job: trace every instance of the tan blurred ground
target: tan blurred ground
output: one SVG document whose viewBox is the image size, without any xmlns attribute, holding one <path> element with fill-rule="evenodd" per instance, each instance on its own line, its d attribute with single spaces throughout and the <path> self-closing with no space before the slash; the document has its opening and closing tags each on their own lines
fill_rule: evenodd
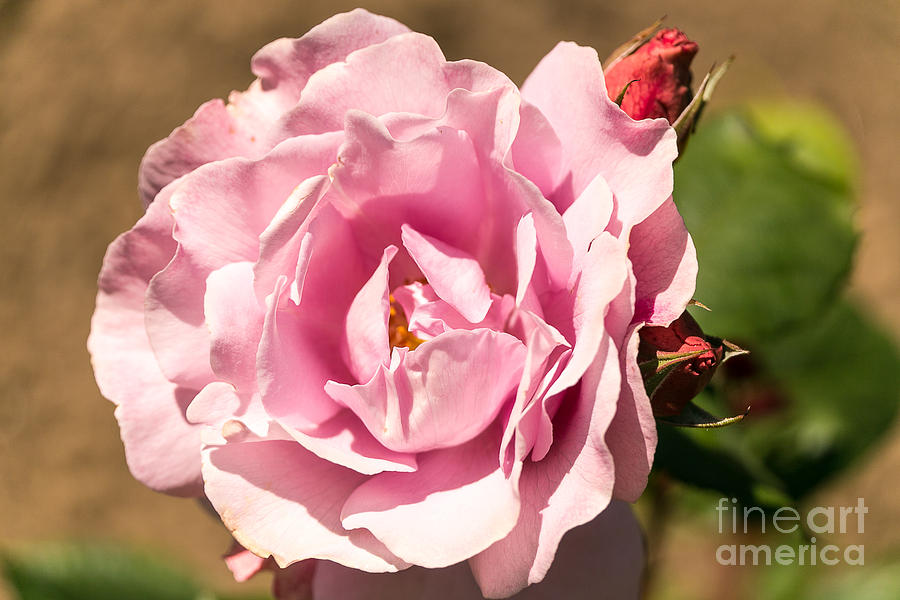
<svg viewBox="0 0 900 600">
<path fill-rule="evenodd" d="M 85 349 L 97 273 L 106 244 L 138 218 L 140 210 L 135 191 L 137 165 L 145 148 L 187 118 L 200 103 L 250 83 L 249 56 L 276 36 L 297 36 L 332 13 L 355 7 L 355 3 L 281 0 L 224 1 L 0 0 L 0 198 L 3 220 L 0 248 L 0 531 L 0 546 L 84 536 L 151 546 L 198 570 L 221 587 L 229 580 L 217 557 L 227 545 L 227 535 L 191 503 L 154 494 L 132 480 L 126 469 L 111 406 L 96 391 Z M 697 70 L 734 52 L 739 57 L 714 104 L 719 108 L 747 97 L 793 96 L 818 102 L 839 116 L 858 145 L 862 160 L 862 240 L 854 285 L 860 296 L 900 338 L 900 171 L 897 167 L 898 97 L 900 90 L 900 5 L 894 0 L 758 0 L 752 3 L 709 0 L 631 1 L 381 1 L 365 2 L 366 8 L 400 18 L 413 28 L 436 36 L 449 58 L 471 57 L 489 62 L 520 82 L 540 57 L 562 38 L 596 46 L 601 56 L 663 13 L 701 44 Z M 836 498 L 870 498 L 871 553 L 900 549 L 900 507 L 895 476 L 900 465 L 900 433 L 884 444 L 866 465 L 824 494 Z M 732 597 L 717 572 L 694 597 Z M 666 554 L 677 567 L 685 559 L 674 547 Z"/>
</svg>

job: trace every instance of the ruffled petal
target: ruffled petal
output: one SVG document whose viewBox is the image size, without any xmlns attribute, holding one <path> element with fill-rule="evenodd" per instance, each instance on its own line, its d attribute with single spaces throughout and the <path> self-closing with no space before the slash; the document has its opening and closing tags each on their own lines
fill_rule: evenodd
<svg viewBox="0 0 900 600">
<path fill-rule="evenodd" d="M 497 416 L 520 378 L 526 349 L 518 339 L 505 333 L 481 329 L 472 331 L 458 330 L 445 333 L 423 344 L 413 352 L 395 349 L 390 367 L 381 367 L 369 383 L 358 385 L 347 385 L 329 381 L 325 387 L 326 392 L 338 402 L 354 411 L 376 439 L 388 448 L 400 452 L 420 452 L 459 445 L 478 436 Z"/>
<path fill-rule="evenodd" d="M 318 330 L 323 326 L 315 316 L 301 310 L 287 298 L 287 277 L 282 277 L 277 284 L 276 289 L 267 301 L 267 310 L 257 358 L 257 378 L 262 403 L 269 415 L 286 426 L 295 429 L 308 429 L 326 421 L 337 414 L 342 408 L 324 392 L 325 382 L 336 376 L 349 381 L 352 377 L 346 369 L 336 344 L 330 348 L 318 344 Z M 335 341 L 341 336 L 330 334 Z"/>
<path fill-rule="evenodd" d="M 486 282 L 484 273 L 476 260 L 469 255 L 432 237 L 423 235 L 405 223 L 401 228 L 403 244 L 426 278 L 436 294 L 452 306 L 471 323 L 477 323 L 483 320 L 491 306 L 491 293 Z"/>
<path fill-rule="evenodd" d="M 613 213 L 614 203 L 612 192 L 602 176 L 598 174 L 585 189 L 565 211 L 563 217 L 568 237 L 573 249 L 573 275 L 581 272 L 583 268 L 582 262 L 592 245 L 593 241 L 601 235 L 606 228 Z"/>
<path fill-rule="evenodd" d="M 416 455 L 391 451 L 380 444 L 350 410 L 343 410 L 334 417 L 315 427 L 303 431 L 291 429 L 286 432 L 307 449 L 327 461 L 367 475 L 372 475 L 386 471 L 411 472 L 417 469 Z"/>
<path fill-rule="evenodd" d="M 448 94 L 458 88 L 474 91 L 482 91 L 512 84 L 506 76 L 486 64 L 474 61 L 447 62 L 436 42 L 430 37 L 416 32 L 394 36 L 380 44 L 370 46 L 353 53 L 343 62 L 336 63 L 320 70 L 310 77 L 298 105 L 284 116 L 274 134 L 279 139 L 305 134 L 341 130 L 344 124 L 344 115 L 351 110 L 359 110 L 375 116 L 401 112 L 436 118 L 444 113 Z"/>
<path fill-rule="evenodd" d="M 149 207 L 147 212 L 130 231 L 119 236 L 108 248 L 100 275 L 96 307 L 87 344 L 96 378 L 102 394 L 117 405 L 116 411 L 129 467 L 136 478 L 151 488 L 177 495 L 200 495 L 199 429 L 185 420 L 185 409 L 197 390 L 180 388 L 166 379 L 160 370 L 149 342 L 144 324 L 144 295 L 151 277 L 166 265 L 175 249 L 175 242 L 171 236 L 173 222 L 164 202 Z"/>
<path fill-rule="evenodd" d="M 577 285 L 573 308 L 573 323 L 576 339 L 571 357 L 565 368 L 547 392 L 547 398 L 576 384 L 588 367 L 594 360 L 605 333 L 604 320 L 608 306 L 622 288 L 627 276 L 627 258 L 621 245 L 607 233 L 593 240 L 590 251 L 584 255 L 584 266 Z"/>
<path fill-rule="evenodd" d="M 390 263 L 398 251 L 397 247 L 390 246 L 384 250 L 381 262 L 370 278 L 362 287 L 347 310 L 342 349 L 347 358 L 347 365 L 358 381 L 362 382 L 370 380 L 379 367 L 389 364 L 391 355 L 388 326 L 390 307 L 388 281 Z"/>
<path fill-rule="evenodd" d="M 253 393 L 256 388 L 256 355 L 265 316 L 265 306 L 260 305 L 253 288 L 253 264 L 249 262 L 240 262 L 227 265 L 211 273 L 207 280 L 204 308 L 205 319 L 210 335 L 211 345 L 209 353 L 212 370 L 219 378 L 232 384 L 245 393 Z"/>
<path fill-rule="evenodd" d="M 654 212 L 672 192 L 673 178 L 671 164 L 677 155 L 676 134 L 665 119 L 634 121 L 609 99 L 606 92 L 602 70 L 595 50 L 568 42 L 562 42 L 543 58 L 522 86 L 522 96 L 538 108 L 549 121 L 560 140 L 564 152 L 561 183 L 550 198 L 561 212 L 565 211 L 599 173 L 603 176 L 616 197 L 617 215 L 624 232 Z"/>
<path fill-rule="evenodd" d="M 172 181 L 204 164 L 237 156 L 257 159 L 287 137 L 269 133 L 283 113 L 295 105 L 310 75 L 332 63 L 344 60 L 351 52 L 410 31 L 405 26 L 390 18 L 374 15 L 361 8 L 334 16 L 315 27 L 299 39 L 279 39 L 262 48 L 253 58 L 251 64 L 253 73 L 259 77 L 244 93 L 232 92 L 228 105 L 217 99 L 202 105 L 190 120 L 176 129 L 165 139 L 151 146 L 142 160 L 139 176 L 139 191 L 145 205 L 149 204 L 161 189 Z"/>
<path fill-rule="evenodd" d="M 564 536 L 553 564 L 544 580 L 528 587 L 510 598 L 517 600 L 637 600 L 640 596 L 641 577 L 645 561 L 645 550 L 640 527 L 627 504 L 613 501 L 608 508 L 590 523 L 573 529 Z M 413 567 L 397 573 L 375 574 L 347 568 L 328 561 L 319 561 L 315 566 L 315 574 L 312 580 L 312 600 L 387 600 L 410 599 L 447 600 L 479 600 L 483 597 L 468 567 L 463 563 L 440 569 Z M 294 589 L 301 593 L 306 592 L 308 583 L 305 579 Z M 290 600 L 309 597 L 276 594 L 276 598 Z"/>
<path fill-rule="evenodd" d="M 633 326 L 629 331 L 626 344 L 621 355 L 622 388 L 617 403 L 615 416 L 606 434 L 606 442 L 612 454 L 615 467 L 616 483 L 613 497 L 632 502 L 636 501 L 645 489 L 657 446 L 657 432 L 651 404 L 645 390 L 643 379 L 637 362 L 638 334 L 638 326 Z"/>
<path fill-rule="evenodd" d="M 499 466 L 496 453 L 499 432 L 496 428 L 467 443 L 419 455 L 419 469 L 414 473 L 383 473 L 373 477 L 361 485 L 350 495 L 342 510 L 342 524 L 348 528 L 364 528 L 371 532 L 395 554 L 410 563 L 432 568 L 443 567 L 462 561 L 506 536 L 516 523 L 519 505 L 516 477 L 506 478 Z"/>
<path fill-rule="evenodd" d="M 207 165 L 182 178 L 168 201 L 177 221 L 173 234 L 179 245 L 171 262 L 151 280 L 147 291 L 145 316 L 148 335 L 163 373 L 172 381 L 184 386 L 199 388 L 214 378 L 209 360 L 210 339 L 203 312 L 206 279 L 211 272 L 233 262 L 256 261 L 259 254 L 259 237 L 298 184 L 308 178 L 325 172 L 334 159 L 335 139 L 326 135 L 287 141 L 257 161 L 235 158 Z"/>
<path fill-rule="evenodd" d="M 308 558 L 328 559 L 347 566 L 374 572 L 390 572 L 406 566 L 367 531 L 347 531 L 340 525 L 340 508 L 353 490 L 366 480 L 366 476 L 320 459 L 295 442 L 278 440 L 235 443 L 205 448 L 203 455 L 203 475 L 206 495 L 235 539 L 259 557 L 272 556 L 281 568 Z"/>
<path fill-rule="evenodd" d="M 563 535 L 572 528 L 590 521 L 608 506 L 612 494 L 615 478 L 613 462 L 603 437 L 613 416 L 620 387 L 619 362 L 614 343 L 606 336 L 596 358 L 584 376 L 578 389 L 570 391 L 553 419 L 555 438 L 549 452 L 541 462 L 524 462 L 519 484 L 522 506 L 518 522 L 510 534 L 470 560 L 473 571 L 485 596 L 497 599 L 514 594 L 528 585 L 541 581 L 547 573 Z"/>
<path fill-rule="evenodd" d="M 278 277 L 283 275 L 288 276 L 294 291 L 295 302 L 299 303 L 299 298 L 306 266 L 311 248 L 308 234 L 310 216 L 329 188 L 329 181 L 327 175 L 317 175 L 309 178 L 297 186 L 259 237 L 259 256 L 254 268 L 254 285 L 257 296 L 261 301 L 271 292 Z"/>
<path fill-rule="evenodd" d="M 698 266 L 694 244 L 674 203 L 670 197 L 661 207 L 632 230 L 628 254 L 637 281 L 636 294 L 635 320 L 653 325 L 666 326 L 681 315 L 694 295 Z"/>
<path fill-rule="evenodd" d="M 341 193 L 334 198 L 334 206 L 350 223 L 359 248 L 375 257 L 388 245 L 402 247 L 401 226 L 405 223 L 420 233 L 434 238 L 477 257 L 482 229 L 482 217 L 486 209 L 481 170 L 471 142 L 464 132 L 446 128 L 434 129 L 410 141 L 400 142 L 394 139 L 380 121 L 365 113 L 350 111 L 346 119 L 346 140 L 339 152 L 338 165 L 333 171 L 333 185 Z M 399 256 L 392 269 L 392 288 L 419 277 L 419 269 L 409 257 Z"/>
</svg>

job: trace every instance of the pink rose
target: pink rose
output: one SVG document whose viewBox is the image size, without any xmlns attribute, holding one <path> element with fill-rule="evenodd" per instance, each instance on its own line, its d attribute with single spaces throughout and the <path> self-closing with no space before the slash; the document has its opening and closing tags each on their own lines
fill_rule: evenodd
<svg viewBox="0 0 900 600">
<path fill-rule="evenodd" d="M 182 126 L 149 150 L 141 166 L 140 191 L 148 210 L 135 226 L 112 243 L 104 261 L 89 346 L 99 387 L 115 404 L 129 465 L 135 477 L 154 489 L 181 496 L 206 496 L 246 553 L 230 558 L 235 573 L 247 576 L 268 556 L 324 599 L 429 588 L 449 595 L 466 560 L 484 596 L 504 598 L 545 577 L 560 546 L 556 580 L 594 582 L 578 593 L 635 595 L 642 554 L 638 531 L 623 501 L 635 501 L 645 486 L 656 443 L 653 415 L 637 366 L 638 330 L 643 324 L 666 325 L 682 313 L 694 290 L 696 263 L 693 245 L 671 198 L 675 134 L 664 119 L 635 122 L 608 99 L 595 50 L 562 42 L 545 57 L 520 89 L 495 68 L 473 61 L 447 62 L 434 40 L 389 19 L 358 10 L 331 18 L 298 40 L 276 40 L 254 56 L 251 67 L 258 78 L 247 91 L 205 104 Z M 565 539 L 588 547 L 569 551 L 559 544 L 567 530 L 594 521 Z"/>
</svg>

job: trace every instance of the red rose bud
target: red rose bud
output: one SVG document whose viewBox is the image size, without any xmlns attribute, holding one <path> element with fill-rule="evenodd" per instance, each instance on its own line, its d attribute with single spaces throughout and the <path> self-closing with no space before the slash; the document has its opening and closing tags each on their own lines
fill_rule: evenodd
<svg viewBox="0 0 900 600">
<path fill-rule="evenodd" d="M 673 124 L 692 99 L 690 84 L 692 79 L 690 66 L 699 46 L 678 29 L 663 29 L 633 52 L 613 62 L 605 73 L 606 84 L 609 97 L 616 101 L 626 88 L 620 107 L 635 120 L 663 117 Z"/>
<path fill-rule="evenodd" d="M 685 312 L 668 327 L 649 326 L 640 330 L 640 341 L 638 359 L 655 417 L 679 415 L 688 404 L 709 382 L 725 353 L 722 340 L 705 336 L 698 324 L 689 313 Z"/>
</svg>

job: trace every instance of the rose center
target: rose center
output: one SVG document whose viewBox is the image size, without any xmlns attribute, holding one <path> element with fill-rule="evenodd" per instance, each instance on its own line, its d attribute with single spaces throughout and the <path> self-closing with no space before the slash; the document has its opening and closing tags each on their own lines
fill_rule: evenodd
<svg viewBox="0 0 900 600">
<path fill-rule="evenodd" d="M 389 297 L 390 304 L 389 323 L 389 338 L 391 348 L 396 347 L 405 347 L 414 350 L 425 341 L 409 331 L 409 324 L 408 319 L 402 307 L 391 294 Z"/>
</svg>

